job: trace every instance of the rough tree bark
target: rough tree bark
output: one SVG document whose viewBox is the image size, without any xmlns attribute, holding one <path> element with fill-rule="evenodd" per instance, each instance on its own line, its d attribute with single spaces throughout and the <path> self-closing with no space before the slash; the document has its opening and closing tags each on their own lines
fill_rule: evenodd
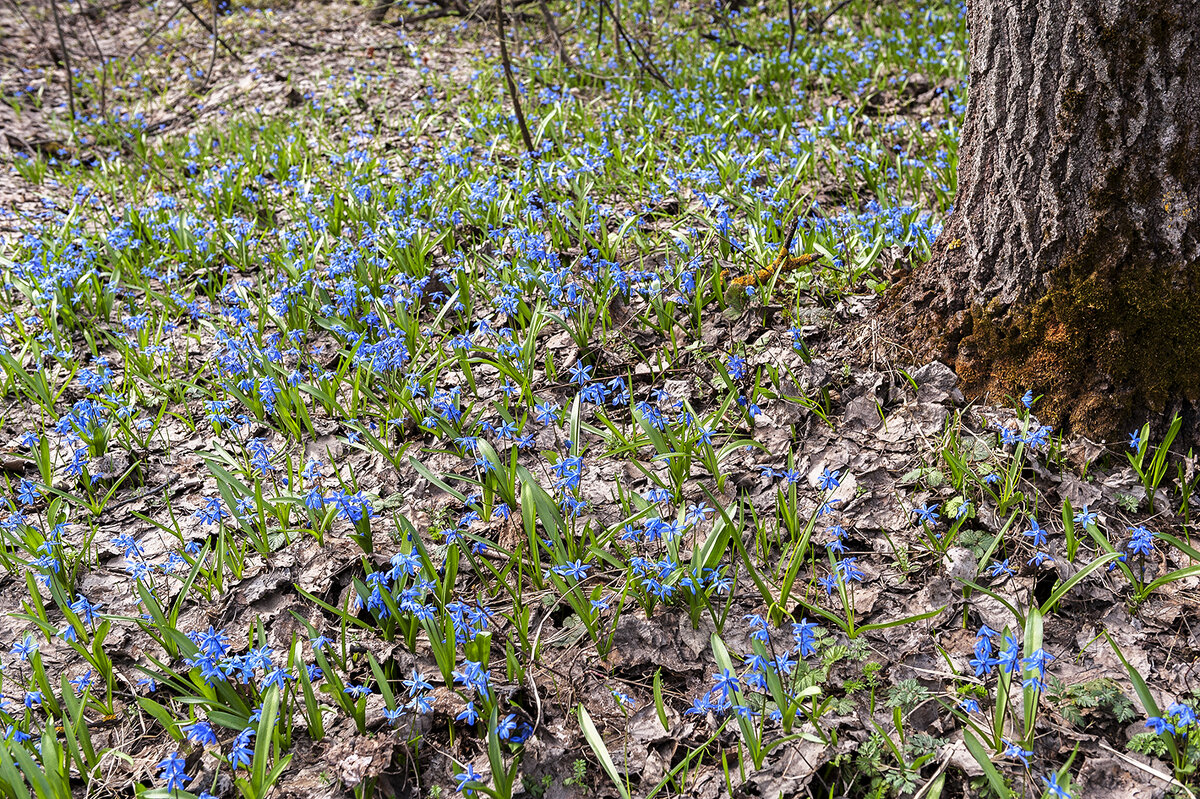
<svg viewBox="0 0 1200 799">
<path fill-rule="evenodd" d="M 1000 399 L 1030 390 L 1046 396 L 1039 408 L 1042 419 L 1096 438 L 1112 438 L 1141 418 L 1157 418 L 1180 410 L 1193 419 L 1200 395 L 1200 4 L 1195 0 L 970 0 L 967 11 L 970 34 L 969 102 L 960 145 L 957 199 L 930 261 L 896 285 L 886 301 L 893 330 L 907 330 L 909 346 L 952 364 L 968 394 Z"/>
</svg>

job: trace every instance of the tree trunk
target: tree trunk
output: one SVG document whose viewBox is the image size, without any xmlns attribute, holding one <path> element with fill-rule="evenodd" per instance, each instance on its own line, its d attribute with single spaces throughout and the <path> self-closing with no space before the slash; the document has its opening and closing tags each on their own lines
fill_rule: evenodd
<svg viewBox="0 0 1200 799">
<path fill-rule="evenodd" d="M 960 147 L 956 204 L 928 262 L 895 287 L 886 300 L 893 329 L 909 330 L 907 340 L 924 355 L 937 355 L 953 365 L 968 394 L 1000 400 L 1031 390 L 1045 396 L 1038 408 L 1041 419 L 1098 438 L 1112 438 L 1139 420 L 1182 410 L 1193 415 L 1200 392 L 1200 6 L 1189 0 L 969 0 L 970 96 Z"/>
</svg>

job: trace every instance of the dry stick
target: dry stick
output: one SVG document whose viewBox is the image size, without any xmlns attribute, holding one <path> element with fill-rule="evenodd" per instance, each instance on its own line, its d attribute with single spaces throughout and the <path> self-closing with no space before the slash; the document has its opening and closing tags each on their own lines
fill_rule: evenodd
<svg viewBox="0 0 1200 799">
<path fill-rule="evenodd" d="M 175 16 L 182 10 L 182 6 L 178 6 L 150 33 L 143 40 L 133 51 L 130 55 L 125 58 L 126 62 L 131 62 L 134 57 L 162 30 L 166 27 Z"/>
<path fill-rule="evenodd" d="M 613 40 L 618 66 L 622 70 L 626 69 L 623 55 L 622 38 L 618 27 L 614 24 Z M 608 7 L 607 10 L 615 19 L 620 19 L 613 7 Z M 599 9 L 602 15 L 606 11 L 606 4 L 602 1 L 599 5 Z M 636 63 L 636 53 L 634 53 L 635 61 Z"/>
<path fill-rule="evenodd" d="M 788 55 L 790 60 L 793 52 L 796 38 L 796 29 L 793 0 L 787 0 L 787 4 L 789 31 L 789 36 Z"/>
<path fill-rule="evenodd" d="M 815 27 L 811 29 L 811 33 L 820 34 L 824 27 L 832 17 L 836 13 L 850 4 L 854 0 L 843 0 L 835 4 L 830 10 L 818 23 Z"/>
<path fill-rule="evenodd" d="M 213 42 L 209 67 L 205 74 L 205 79 L 202 89 L 207 88 L 211 81 L 214 70 L 217 55 L 218 43 L 217 29 L 218 23 L 218 0 L 211 0 L 212 4 L 212 18 L 211 29 L 213 38 Z"/>
<path fill-rule="evenodd" d="M 627 46 L 642 70 L 660 82 L 669 89 L 673 87 L 653 64 L 647 52 L 644 57 L 638 53 L 633 41 L 626 32 L 611 4 L 606 0 L 601 0 L 601 8 L 607 6 L 614 23 L 614 26 L 619 37 L 625 40 Z"/>
<path fill-rule="evenodd" d="M 214 36 L 219 44 L 226 49 L 228 53 L 234 57 L 240 63 L 244 63 L 242 59 L 232 47 L 219 37 L 215 28 L 210 26 L 207 20 L 203 19 L 194 9 L 188 0 L 179 0 L 183 7 L 206 29 Z"/>
<path fill-rule="evenodd" d="M 526 149 L 531 157 L 536 157 L 535 150 L 521 106 L 517 86 L 512 74 L 511 64 L 506 44 L 501 0 L 495 0 L 496 19 L 499 36 L 499 44 L 504 72 L 510 95 Z"/>
<path fill-rule="evenodd" d="M 106 94 L 108 66 L 108 61 L 97 39 L 90 21 L 90 15 L 87 13 L 82 13 L 85 25 L 93 44 L 96 49 L 99 56 L 102 68 L 100 98 L 100 105 L 101 117 L 106 117 Z"/>
<path fill-rule="evenodd" d="M 569 55 L 555 23 L 551 12 L 545 0 L 539 0 L 539 6 L 547 27 L 554 41 L 558 51 L 560 61 L 567 67 L 571 67 L 572 63 Z"/>
<path fill-rule="evenodd" d="M 63 55 L 63 59 L 66 72 L 66 80 L 69 109 L 71 119 L 70 128 L 73 137 L 76 118 L 73 85 L 73 77 L 69 54 L 61 22 L 57 4 L 57 0 L 51 0 L 51 5 L 54 21 Z"/>
<path fill-rule="evenodd" d="M 34 25 L 32 20 L 26 15 L 22 5 L 14 0 L 9 0 L 9 4 L 13 7 L 31 31 L 38 35 L 38 40 L 39 44 L 43 44 L 45 40 L 44 28 Z"/>
<path fill-rule="evenodd" d="M 702 38 L 713 41 L 724 46 L 732 46 L 743 49 L 751 53 L 756 53 L 760 52 L 759 48 L 743 43 L 738 39 L 729 22 L 725 16 L 722 15 L 718 17 L 722 27 L 729 35 L 729 39 L 724 39 L 714 34 L 707 32 L 701 34 Z"/>
</svg>

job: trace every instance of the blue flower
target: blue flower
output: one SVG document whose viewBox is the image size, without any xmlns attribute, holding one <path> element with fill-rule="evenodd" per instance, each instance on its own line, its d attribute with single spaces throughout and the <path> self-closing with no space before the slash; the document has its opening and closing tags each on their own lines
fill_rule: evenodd
<svg viewBox="0 0 1200 799">
<path fill-rule="evenodd" d="M 1009 558 L 994 564 L 989 569 L 990 576 L 995 577 L 1002 575 L 1014 576 L 1015 574 L 1009 563 Z"/>
<path fill-rule="evenodd" d="M 238 735 L 233 742 L 229 756 L 229 763 L 234 770 L 244 766 L 247 767 L 253 762 L 254 750 L 251 744 L 251 738 L 257 734 L 253 727 L 245 727 Z"/>
<path fill-rule="evenodd" d="M 30 656 L 38 650 L 38 644 L 31 634 L 27 633 L 22 641 L 14 643 L 11 650 L 12 654 L 17 655 L 20 660 L 24 661 L 28 660 Z"/>
<path fill-rule="evenodd" d="M 483 780 L 482 776 L 475 772 L 470 764 L 468 764 L 465 771 L 455 775 L 454 778 L 458 783 L 456 791 L 463 794 L 468 797 L 473 797 L 476 793 L 472 786 L 477 785 L 482 785 Z"/>
<path fill-rule="evenodd" d="M 997 661 L 990 656 L 990 643 L 988 647 L 988 653 L 980 653 L 978 645 L 976 648 L 976 656 L 969 661 L 969 665 L 973 667 L 976 677 L 983 677 L 990 673 Z"/>
<path fill-rule="evenodd" d="M 401 682 L 408 688 L 408 694 L 411 699 L 421 692 L 432 689 L 433 686 L 425 680 L 415 667 L 412 672 L 412 678 Z"/>
<path fill-rule="evenodd" d="M 201 719 L 189 725 L 183 726 L 182 729 L 186 735 L 188 740 L 201 746 L 214 745 L 217 743 L 217 737 L 210 723 Z"/>
<path fill-rule="evenodd" d="M 166 781 L 166 790 L 172 791 L 185 789 L 186 785 L 191 779 L 184 771 L 186 763 L 185 759 L 181 753 L 177 751 L 168 756 L 158 763 L 158 768 L 162 769 L 159 778 Z"/>
<path fill-rule="evenodd" d="M 1195 711 L 1191 706 L 1180 703 L 1173 703 L 1168 708 L 1168 713 L 1175 722 L 1175 726 L 1179 729 L 1197 724 L 1197 716 Z"/>
<path fill-rule="evenodd" d="M 1098 513 L 1090 511 L 1088 505 L 1086 504 L 1072 517 L 1075 524 L 1086 526 L 1096 522 Z"/>
<path fill-rule="evenodd" d="M 554 567 L 552 571 L 561 576 L 570 576 L 579 582 L 587 578 L 587 570 L 591 568 L 590 564 L 584 564 L 579 560 L 562 565 Z"/>
<path fill-rule="evenodd" d="M 929 505 L 927 504 L 920 507 L 912 508 L 910 512 L 917 515 L 919 522 L 927 523 L 932 525 L 937 523 L 940 517 L 935 511 L 938 507 L 938 504 Z"/>
<path fill-rule="evenodd" d="M 1065 790 L 1065 787 L 1059 784 L 1057 774 L 1052 774 L 1041 778 L 1050 794 L 1057 799 L 1071 799 L 1071 795 Z"/>
<path fill-rule="evenodd" d="M 865 576 L 863 572 L 856 567 L 857 557 L 846 557 L 835 563 L 836 570 L 840 573 L 847 582 L 862 582 Z"/>
<path fill-rule="evenodd" d="M 455 721 L 462 721 L 469 726 L 473 726 L 478 722 L 479 717 L 475 709 L 473 701 L 468 701 L 464 710 L 455 717 Z"/>
<path fill-rule="evenodd" d="M 1144 726 L 1148 727 L 1156 734 L 1161 735 L 1164 733 L 1175 733 L 1176 729 L 1174 725 L 1170 723 L 1167 719 L 1160 717 L 1149 717 Z"/>
<path fill-rule="evenodd" d="M 1039 552 L 1027 561 L 1028 565 L 1032 565 L 1040 568 L 1046 561 L 1053 561 L 1053 558 L 1047 553 L 1043 552 Z"/>
<path fill-rule="evenodd" d="M 739 679 L 735 673 L 728 669 L 723 669 L 718 673 L 713 675 L 716 689 L 720 690 L 723 699 L 729 701 L 732 694 L 741 688 Z"/>
<path fill-rule="evenodd" d="M 541 424 L 548 425 L 558 421 L 560 406 L 555 403 L 547 402 L 536 406 L 536 412 L 535 419 Z"/>
<path fill-rule="evenodd" d="M 1149 555 L 1154 551 L 1153 540 L 1154 534 L 1143 526 L 1138 526 L 1129 528 L 1131 537 L 1126 547 L 1127 552 L 1140 555 L 1144 557 Z"/>
<path fill-rule="evenodd" d="M 815 622 L 809 622 L 805 617 L 800 622 L 794 623 L 792 627 L 793 638 L 796 643 L 798 653 L 802 659 L 816 652 L 816 631 L 820 628 Z"/>
<path fill-rule="evenodd" d="M 840 484 L 838 478 L 840 474 L 840 470 L 835 470 L 831 472 L 828 468 L 825 468 L 818 483 L 818 489 L 823 491 L 837 488 Z"/>
<path fill-rule="evenodd" d="M 1005 748 L 1003 755 L 1006 757 L 1012 757 L 1021 761 L 1027 769 L 1030 765 L 1030 759 L 1034 753 L 1032 750 L 1027 750 L 1022 748 L 1017 744 L 1004 740 Z"/>
<path fill-rule="evenodd" d="M 585 364 L 581 361 L 577 361 L 571 369 L 570 372 L 571 381 L 582 386 L 590 380 L 593 371 L 593 367 Z"/>
<path fill-rule="evenodd" d="M 498 737 L 502 740 L 508 740 L 516 730 L 517 726 L 516 714 L 508 714 L 505 718 L 498 723 L 496 730 Z"/>
<path fill-rule="evenodd" d="M 1032 539 L 1033 546 L 1038 547 L 1044 546 L 1046 542 L 1046 536 L 1045 532 L 1039 525 L 1036 519 L 1031 516 L 1030 519 L 1031 528 L 1023 533 L 1023 535 Z"/>
<path fill-rule="evenodd" d="M 1011 635 L 1005 635 L 1005 648 L 996 660 L 996 662 L 1005 673 L 1011 673 L 1016 669 L 1021 660 L 1020 653 L 1020 643 L 1016 637 Z"/>
</svg>

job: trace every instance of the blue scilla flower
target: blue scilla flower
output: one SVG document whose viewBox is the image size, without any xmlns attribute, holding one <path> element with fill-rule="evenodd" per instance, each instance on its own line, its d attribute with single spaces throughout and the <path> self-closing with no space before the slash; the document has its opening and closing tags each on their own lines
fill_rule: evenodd
<svg viewBox="0 0 1200 799">
<path fill-rule="evenodd" d="M 213 728 L 208 721 L 199 720 L 189 725 L 185 725 L 181 728 L 188 740 L 201 746 L 213 745 L 217 744 L 217 737 Z"/>
<path fill-rule="evenodd" d="M 228 759 L 231 766 L 235 770 L 242 767 L 247 767 L 253 762 L 254 750 L 250 740 L 257 734 L 253 727 L 245 727 L 236 737 L 233 742 Z"/>
<path fill-rule="evenodd" d="M 1067 791 L 1065 787 L 1059 783 L 1057 774 L 1051 774 L 1040 778 L 1046 786 L 1047 793 L 1054 799 L 1073 799 Z"/>
<path fill-rule="evenodd" d="M 805 617 L 792 625 L 792 635 L 796 646 L 796 650 L 801 658 L 806 657 L 816 652 L 816 633 L 820 628 L 815 622 L 809 622 Z"/>
<path fill-rule="evenodd" d="M 158 767 L 161 771 L 159 778 L 165 780 L 165 786 L 167 791 L 183 790 L 191 779 L 184 771 L 186 763 L 185 759 L 181 753 L 177 751 L 168 756 L 158 763 Z"/>
<path fill-rule="evenodd" d="M 1131 536 L 1126 548 L 1127 552 L 1145 557 L 1150 555 L 1154 549 L 1153 542 L 1154 534 L 1143 526 L 1139 526 L 1128 528 Z"/>
<path fill-rule="evenodd" d="M 839 478 L 840 470 L 831 471 L 827 468 L 825 468 L 819 480 L 817 488 L 823 491 L 837 488 L 840 484 Z"/>
<path fill-rule="evenodd" d="M 933 525 L 938 523 L 939 515 L 936 511 L 938 507 L 938 504 L 929 505 L 927 504 L 920 507 L 912 508 L 910 512 L 916 515 L 919 522 Z"/>
</svg>

